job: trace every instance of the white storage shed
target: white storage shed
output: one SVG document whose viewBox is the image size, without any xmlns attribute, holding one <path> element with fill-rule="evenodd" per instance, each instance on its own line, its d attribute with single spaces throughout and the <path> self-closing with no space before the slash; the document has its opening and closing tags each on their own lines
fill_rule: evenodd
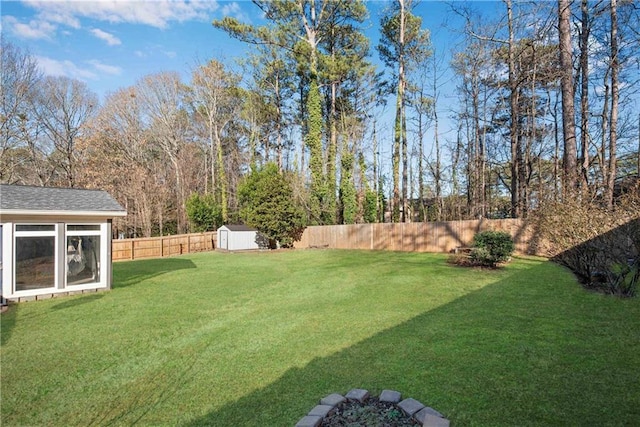
<svg viewBox="0 0 640 427">
<path fill-rule="evenodd" d="M 106 191 L 63 188 L 52 188 L 1 184 L 0 189 L 0 284 L 2 299 L 18 301 L 39 299 L 111 288 L 111 258 L 112 218 L 126 216 L 126 212 Z"/>
<path fill-rule="evenodd" d="M 257 229 L 249 227 L 245 225 L 222 225 L 217 231 L 218 249 L 231 251 L 240 250 L 255 250 L 268 248 L 268 241 L 259 233 Z"/>
</svg>

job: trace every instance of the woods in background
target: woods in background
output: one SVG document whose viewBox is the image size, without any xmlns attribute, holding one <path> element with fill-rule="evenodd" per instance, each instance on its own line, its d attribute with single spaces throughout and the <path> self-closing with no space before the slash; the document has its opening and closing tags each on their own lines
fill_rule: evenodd
<svg viewBox="0 0 640 427">
<path fill-rule="evenodd" d="M 640 117 L 637 102 L 640 11 L 632 1 L 581 1 L 534 4 L 503 0 L 501 14 L 486 18 L 470 8 L 474 4 L 454 3 L 452 12 L 466 22 L 448 68 L 442 62 L 442 53 L 435 49 L 412 0 L 393 0 L 378 23 L 380 39 L 374 50 L 364 28 L 369 15 L 363 1 L 295 0 L 287 1 L 254 1 L 256 10 L 266 17 L 262 26 L 248 24 L 229 17 L 213 22 L 217 37 L 234 37 L 256 47 L 235 69 L 215 59 L 194 66 L 190 81 L 171 71 L 141 77 L 136 84 L 110 93 L 100 102 L 83 81 L 43 75 L 32 55 L 2 38 L 2 92 L 0 142 L 0 182 L 22 184 L 107 189 L 130 213 L 114 227 L 128 237 L 184 233 L 196 228 L 189 220 L 187 201 L 197 193 L 215 210 L 215 222 L 246 222 L 245 214 L 257 215 L 248 198 L 263 200 L 245 189 L 256 176 L 268 173 L 273 182 L 286 182 L 286 195 L 279 191 L 277 200 L 295 215 L 296 229 L 303 225 L 394 221 L 400 222 L 498 217 L 526 217 L 545 202 L 577 198 L 611 208 L 622 183 L 638 177 L 640 166 Z M 455 81 L 458 100 L 443 101 L 441 91 Z M 443 119 L 455 131 L 443 134 Z M 373 57 L 377 50 L 381 65 Z M 443 69 L 454 71 L 443 77 Z"/>
</svg>

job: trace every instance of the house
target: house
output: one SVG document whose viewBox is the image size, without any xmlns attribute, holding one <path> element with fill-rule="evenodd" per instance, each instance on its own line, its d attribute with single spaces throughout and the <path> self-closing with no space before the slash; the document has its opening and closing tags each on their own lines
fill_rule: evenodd
<svg viewBox="0 0 640 427">
<path fill-rule="evenodd" d="M 218 250 L 219 249 L 231 251 L 238 250 L 249 250 L 264 249 L 268 248 L 268 240 L 259 233 L 257 229 L 249 227 L 245 225 L 222 225 L 217 231 Z"/>
<path fill-rule="evenodd" d="M 111 288 L 111 258 L 112 218 L 126 216 L 126 212 L 106 191 L 63 188 L 53 188 L 0 184 L 0 287 L 3 299 L 14 301 L 34 300 Z"/>
</svg>

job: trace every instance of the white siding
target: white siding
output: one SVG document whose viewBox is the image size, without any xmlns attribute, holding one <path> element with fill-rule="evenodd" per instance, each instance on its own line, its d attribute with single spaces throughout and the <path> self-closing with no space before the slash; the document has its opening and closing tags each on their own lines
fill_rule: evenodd
<svg viewBox="0 0 640 427">
<path fill-rule="evenodd" d="M 232 251 L 239 250 L 253 250 L 262 249 L 258 241 L 259 234 L 256 230 L 245 231 L 231 230 L 224 225 L 217 230 L 218 235 L 219 249 Z"/>
</svg>

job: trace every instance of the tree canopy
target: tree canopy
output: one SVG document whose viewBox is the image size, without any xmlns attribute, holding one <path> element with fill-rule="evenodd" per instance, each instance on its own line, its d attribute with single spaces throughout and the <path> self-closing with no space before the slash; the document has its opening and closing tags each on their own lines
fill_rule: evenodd
<svg viewBox="0 0 640 427">
<path fill-rule="evenodd" d="M 380 19 L 369 13 L 370 2 L 339 0 L 255 0 L 251 6 L 262 18 L 249 23 L 229 16 L 213 22 L 212 37 L 232 37 L 253 46 L 250 55 L 237 61 L 209 58 L 194 65 L 190 74 L 172 70 L 141 76 L 135 83 L 107 94 L 101 102 L 85 81 L 44 75 L 35 57 L 3 37 L 0 125 L 0 183 L 108 189 L 130 214 L 114 221 L 114 230 L 130 237 L 193 231 L 243 219 L 286 247 L 304 225 L 390 221 L 416 221 L 516 217 L 526 217 L 546 203 L 575 198 L 614 207 L 621 183 L 636 178 L 640 172 L 640 123 L 636 59 L 640 46 L 640 8 L 627 1 L 528 3 L 505 0 L 497 12 L 487 17 L 470 2 L 452 2 L 449 12 L 461 22 L 456 43 L 443 52 L 431 44 L 431 32 L 424 26 L 425 4 L 409 0 L 389 0 Z M 443 97 L 444 86 L 456 86 L 452 97 Z M 381 35 L 372 52 L 372 32 Z"/>
</svg>

